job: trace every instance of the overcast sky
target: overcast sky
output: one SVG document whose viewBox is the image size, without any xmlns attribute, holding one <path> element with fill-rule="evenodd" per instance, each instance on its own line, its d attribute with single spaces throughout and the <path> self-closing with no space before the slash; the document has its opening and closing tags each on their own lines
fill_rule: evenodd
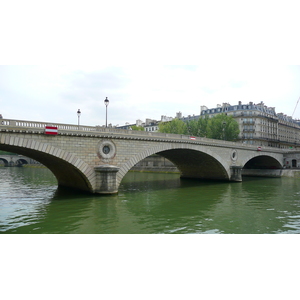
<svg viewBox="0 0 300 300">
<path fill-rule="evenodd" d="M 0 113 L 4 118 L 77 124 L 77 109 L 81 109 L 81 125 L 105 125 L 105 109 L 104 100 L 107 96 L 110 101 L 108 108 L 108 122 L 114 124 L 135 123 L 137 119 L 160 119 L 162 115 L 174 117 L 179 110 L 184 116 L 200 114 L 200 106 L 205 105 L 210 109 L 225 102 L 235 105 L 240 101 L 258 103 L 262 101 L 268 106 L 275 107 L 277 112 L 292 115 L 300 94 L 300 78 L 298 34 L 298 9 L 288 1 L 284 4 L 266 1 L 211 1 L 203 5 L 201 1 L 176 2 L 172 1 L 109 1 L 104 2 L 84 1 L 30 1 L 14 3 L 6 2 L 1 10 L 0 27 L 2 31 L 2 41 L 0 51 Z M 300 104 L 293 117 L 300 118 Z"/>
<path fill-rule="evenodd" d="M 138 119 L 144 120 L 148 118 L 160 120 L 161 115 L 173 116 L 180 111 L 186 116 L 200 113 L 200 105 L 206 105 L 209 109 L 226 102 L 233 105 L 241 101 L 246 104 L 250 101 L 257 103 L 262 101 L 268 106 L 275 107 L 277 112 L 283 112 L 291 116 L 300 96 L 300 66 L 229 66 L 183 66 L 109 67 L 91 69 L 49 66 L 0 66 L 0 110 L 4 118 L 14 119 L 44 121 L 73 124 L 77 122 L 77 109 L 81 109 L 81 124 L 90 125 L 105 124 L 105 109 L 104 100 L 107 96 L 110 101 L 108 108 L 108 122 L 114 125 L 118 124 L 133 123 Z M 294 118 L 300 118 L 300 104 L 294 113 Z"/>
</svg>

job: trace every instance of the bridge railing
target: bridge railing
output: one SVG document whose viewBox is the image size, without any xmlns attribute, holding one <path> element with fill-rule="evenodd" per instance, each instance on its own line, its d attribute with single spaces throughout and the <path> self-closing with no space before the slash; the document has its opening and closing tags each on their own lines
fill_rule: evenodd
<svg viewBox="0 0 300 300">
<path fill-rule="evenodd" d="M 21 129 L 23 128 L 32 129 L 45 129 L 46 126 L 53 126 L 58 127 L 58 130 L 68 130 L 73 131 L 77 130 L 88 131 L 95 131 L 97 127 L 93 126 L 81 126 L 69 124 L 54 123 L 44 122 L 28 121 L 20 120 L 0 119 L 0 127 L 13 127 Z"/>
<path fill-rule="evenodd" d="M 138 137 L 145 138 L 146 136 L 154 138 L 163 139 L 182 140 L 191 141 L 191 137 L 187 135 L 170 134 L 155 132 L 138 131 L 132 130 L 122 129 L 100 126 L 80 126 L 72 124 L 67 124 L 44 122 L 28 121 L 22 120 L 0 119 L 0 130 L 11 130 L 16 131 L 20 130 L 42 132 L 44 131 L 46 126 L 54 126 L 58 127 L 58 132 L 61 132 L 75 134 L 84 134 L 88 132 L 102 133 L 106 133 L 110 135 L 118 135 L 133 136 Z M 246 144 L 220 140 L 209 139 L 204 137 L 194 137 L 193 141 L 213 145 L 217 145 L 231 147 L 237 147 L 245 149 L 256 149 L 258 146 L 246 145 Z M 264 150 L 268 149 L 274 152 L 281 152 L 284 150 L 263 146 Z"/>
<path fill-rule="evenodd" d="M 26 130 L 43 131 L 46 126 L 53 126 L 57 127 L 59 132 L 63 131 L 66 132 L 75 132 L 77 133 L 81 131 L 88 132 L 97 132 L 113 134 L 121 134 L 133 136 L 139 136 L 143 137 L 147 136 L 152 137 L 157 137 L 171 139 L 190 140 L 190 136 L 186 135 L 170 134 L 155 132 L 138 131 L 132 130 L 122 129 L 100 126 L 86 126 L 80 125 L 55 123 L 45 122 L 28 121 L 22 120 L 0 119 L 0 128 L 14 130 Z M 200 137 L 196 137 L 196 141 L 209 141 L 213 142 L 220 143 L 220 141 L 208 139 Z M 231 142 L 221 141 L 224 143 L 233 143 Z"/>
<path fill-rule="evenodd" d="M 69 131 L 93 131 L 105 133 L 115 133 L 131 135 L 136 136 L 140 135 L 143 136 L 148 136 L 165 137 L 178 139 L 180 137 L 184 139 L 189 139 L 189 136 L 174 134 L 168 134 L 156 132 L 137 131 L 133 130 L 121 129 L 109 127 L 99 126 L 87 126 L 70 124 L 66 124 L 45 122 L 28 121 L 22 120 L 0 119 L 0 128 L 14 129 L 18 130 L 27 129 L 39 129 L 44 130 L 46 126 L 53 126 L 57 127 L 60 132 L 60 130 Z"/>
</svg>

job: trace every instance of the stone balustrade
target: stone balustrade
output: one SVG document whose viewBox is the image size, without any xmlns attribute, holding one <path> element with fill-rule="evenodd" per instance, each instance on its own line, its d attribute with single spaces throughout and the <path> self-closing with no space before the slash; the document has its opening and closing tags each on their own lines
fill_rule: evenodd
<svg viewBox="0 0 300 300">
<path fill-rule="evenodd" d="M 36 133 L 43 133 L 46 126 L 54 126 L 58 128 L 59 134 L 67 134 L 85 136 L 95 136 L 98 134 L 110 134 L 114 136 L 118 135 L 129 138 L 148 139 L 159 139 L 164 141 L 164 142 L 173 140 L 175 141 L 182 140 L 180 141 L 196 144 L 203 144 L 224 147 L 237 147 L 243 149 L 250 149 L 252 150 L 257 148 L 257 146 L 247 145 L 245 144 L 227 141 L 210 139 L 203 137 L 196 137 L 192 141 L 190 136 L 186 135 L 172 134 L 167 133 L 151 132 L 120 129 L 112 127 L 96 126 L 86 126 L 82 125 L 66 124 L 46 122 L 29 121 L 23 120 L 0 119 L 0 131 L 6 131 L 6 130 L 15 132 Z M 278 149 L 271 147 L 264 147 L 264 151 L 278 152 L 282 153 L 283 149 Z M 289 150 L 283 151 L 288 152 Z"/>
</svg>

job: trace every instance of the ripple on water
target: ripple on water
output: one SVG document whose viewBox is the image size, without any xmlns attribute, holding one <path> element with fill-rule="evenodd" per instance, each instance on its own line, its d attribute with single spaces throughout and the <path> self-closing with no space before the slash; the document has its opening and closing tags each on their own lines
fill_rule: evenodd
<svg viewBox="0 0 300 300">
<path fill-rule="evenodd" d="M 12 170 L 1 168 L 0 173 L 0 232 L 35 233 L 137 233 L 184 234 L 203 233 L 207 234 L 238 233 L 300 233 L 300 205 L 298 185 L 293 179 L 273 180 L 249 180 L 240 184 L 216 183 L 199 183 L 199 181 L 181 181 L 175 176 L 168 174 L 140 174 L 128 175 L 122 184 L 118 195 L 105 197 L 85 196 L 69 193 L 58 192 L 55 180 L 46 178 L 44 171 Z"/>
<path fill-rule="evenodd" d="M 45 207 L 52 197 L 57 187 L 50 183 L 51 181 L 46 184 L 43 180 L 38 184 L 34 181 L 30 181 L 30 176 L 28 179 L 27 175 L 33 174 L 34 171 L 30 170 L 11 168 L 0 168 L 0 188 L 1 192 L 0 201 L 0 231 L 5 231 L 24 226 L 30 225 L 37 222 L 44 211 Z M 41 171 L 42 175 L 45 172 Z M 46 172 L 50 172 L 47 169 Z"/>
</svg>

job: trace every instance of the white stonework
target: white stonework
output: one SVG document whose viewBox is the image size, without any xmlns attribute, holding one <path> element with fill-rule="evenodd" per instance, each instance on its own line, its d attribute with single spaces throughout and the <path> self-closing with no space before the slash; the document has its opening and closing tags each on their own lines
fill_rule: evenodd
<svg viewBox="0 0 300 300">
<path fill-rule="evenodd" d="M 14 152 L 34 159 L 40 162 L 50 169 L 56 177 L 59 185 L 96 193 L 116 193 L 125 174 L 140 161 L 153 154 L 159 154 L 174 163 L 181 173 L 181 177 L 200 178 L 233 181 L 241 181 L 241 171 L 245 166 L 251 169 L 251 162 L 257 167 L 281 169 L 284 165 L 284 156 L 289 150 L 267 147 L 263 147 L 261 151 L 257 151 L 257 147 L 243 144 L 202 138 L 191 140 L 189 136 L 135 131 L 96 127 L 80 127 L 64 124 L 55 124 L 58 128 L 58 135 L 47 136 L 41 123 L 38 128 L 36 122 L 26 121 L 5 120 L 0 126 L 0 150 Z"/>
</svg>

